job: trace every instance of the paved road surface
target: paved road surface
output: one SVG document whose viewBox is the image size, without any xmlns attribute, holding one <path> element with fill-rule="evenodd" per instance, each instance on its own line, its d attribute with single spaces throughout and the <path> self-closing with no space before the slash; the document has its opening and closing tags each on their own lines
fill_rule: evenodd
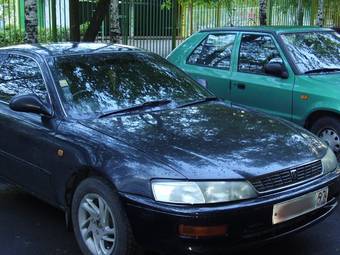
<svg viewBox="0 0 340 255">
<path fill-rule="evenodd" d="M 62 212 L 16 189 L 0 184 L 0 255 L 7 255 L 78 255 L 80 253 L 72 233 L 66 231 L 64 225 L 64 217 Z M 340 255 L 340 206 L 335 214 L 322 223 L 304 232 L 283 240 L 273 243 L 262 248 L 253 249 L 237 255 L 255 255 L 259 254 L 264 255 Z"/>
</svg>

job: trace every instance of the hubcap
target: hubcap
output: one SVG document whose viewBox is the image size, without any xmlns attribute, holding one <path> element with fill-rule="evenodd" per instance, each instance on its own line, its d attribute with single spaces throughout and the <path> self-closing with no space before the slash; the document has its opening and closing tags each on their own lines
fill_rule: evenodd
<svg viewBox="0 0 340 255">
<path fill-rule="evenodd" d="M 100 195 L 96 194 L 87 194 L 81 201 L 78 212 L 78 221 L 81 235 L 86 245 L 93 255 L 111 255 L 115 247 L 117 234 L 116 233 L 116 226 L 114 218 L 111 210 L 104 199 Z"/>
<path fill-rule="evenodd" d="M 334 130 L 330 128 L 328 128 L 323 130 L 319 133 L 319 137 L 325 141 L 333 150 L 336 154 L 339 161 L 340 158 L 340 137 L 338 133 Z"/>
</svg>

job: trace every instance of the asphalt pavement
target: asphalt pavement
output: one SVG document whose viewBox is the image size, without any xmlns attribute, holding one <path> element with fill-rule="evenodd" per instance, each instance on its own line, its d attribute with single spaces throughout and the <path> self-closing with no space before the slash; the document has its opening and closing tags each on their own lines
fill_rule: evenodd
<svg viewBox="0 0 340 255">
<path fill-rule="evenodd" d="M 64 216 L 62 212 L 35 198 L 15 188 L 0 183 L 0 255 L 81 255 L 76 243 L 73 233 L 67 232 L 64 223 Z M 334 214 L 321 223 L 305 231 L 295 235 L 256 249 L 253 248 L 236 255 L 336 255 L 340 255 L 340 208 L 339 206 Z"/>
</svg>

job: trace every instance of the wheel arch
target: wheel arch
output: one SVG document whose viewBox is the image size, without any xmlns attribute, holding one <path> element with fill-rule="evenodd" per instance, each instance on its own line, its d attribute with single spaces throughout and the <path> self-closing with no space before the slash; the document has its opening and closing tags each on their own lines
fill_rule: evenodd
<svg viewBox="0 0 340 255">
<path fill-rule="evenodd" d="M 106 181 L 109 184 L 115 189 L 114 184 L 110 183 L 108 178 L 98 171 L 97 171 L 90 167 L 84 167 L 74 172 L 68 179 L 65 186 L 64 193 L 64 206 L 65 216 L 66 226 L 69 231 L 71 231 L 72 227 L 72 219 L 71 214 L 72 202 L 73 196 L 79 184 L 86 179 L 92 177 L 96 177 Z"/>
<path fill-rule="evenodd" d="M 68 179 L 66 183 L 64 194 L 64 198 L 66 207 L 68 207 L 71 205 L 73 196 L 74 193 L 79 184 L 84 180 L 91 177 L 96 177 L 104 180 L 112 186 L 112 188 L 116 189 L 113 183 L 108 180 L 110 179 L 99 171 L 94 170 L 94 169 L 89 167 L 85 167 L 80 169 L 72 174 Z"/>
<path fill-rule="evenodd" d="M 340 113 L 332 110 L 324 109 L 319 109 L 321 110 L 317 110 L 309 114 L 305 120 L 304 125 L 305 128 L 309 130 L 315 122 L 318 119 L 324 116 L 339 118 L 340 118 Z"/>
</svg>

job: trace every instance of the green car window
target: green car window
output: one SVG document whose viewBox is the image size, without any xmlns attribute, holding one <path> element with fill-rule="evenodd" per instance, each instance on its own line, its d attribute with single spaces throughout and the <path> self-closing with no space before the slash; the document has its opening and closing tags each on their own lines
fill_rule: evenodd
<svg viewBox="0 0 340 255">
<path fill-rule="evenodd" d="M 211 34 L 202 42 L 198 46 L 192 53 L 189 57 L 187 63 L 189 64 L 198 65 L 216 68 L 226 69 L 230 69 L 231 60 L 231 56 L 235 38 L 235 34 Z"/>
<path fill-rule="evenodd" d="M 271 37 L 267 35 L 249 34 L 243 34 L 242 37 L 239 55 L 238 70 L 239 72 L 243 72 L 259 74 L 265 74 L 264 66 L 271 61 L 280 62 L 282 61 L 280 54 L 273 41 Z"/>
<path fill-rule="evenodd" d="M 288 49 L 288 51 L 292 58 L 294 63 L 298 69 L 300 73 L 305 73 L 314 70 L 332 69 L 330 68 L 339 69 L 340 67 L 340 37 L 338 33 L 332 32 L 305 32 L 301 33 L 292 33 L 280 35 Z"/>
</svg>

